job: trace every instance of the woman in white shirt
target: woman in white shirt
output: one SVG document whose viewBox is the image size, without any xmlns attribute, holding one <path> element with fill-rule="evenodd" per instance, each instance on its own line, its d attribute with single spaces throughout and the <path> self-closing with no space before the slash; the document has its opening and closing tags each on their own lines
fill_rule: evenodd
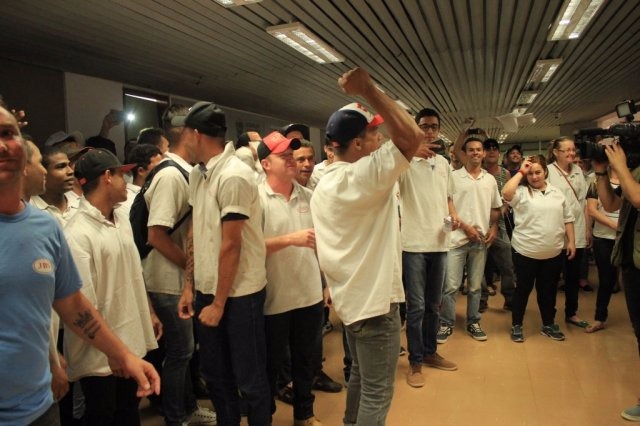
<svg viewBox="0 0 640 426">
<path fill-rule="evenodd" d="M 591 333 L 604 329 L 608 314 L 608 306 L 617 278 L 617 268 L 611 264 L 611 254 L 615 241 L 619 210 L 608 212 L 604 209 L 598 197 L 597 186 L 595 182 L 590 185 L 587 197 L 587 209 L 590 216 L 594 219 L 593 240 L 594 257 L 596 262 L 599 283 L 596 304 L 595 321 L 584 332 Z M 614 171 L 609 169 L 609 178 L 611 185 L 615 190 L 620 184 Z M 596 172 L 596 179 L 606 176 L 608 172 Z"/>
<path fill-rule="evenodd" d="M 565 322 L 583 328 L 587 328 L 590 324 L 577 316 L 580 273 L 580 268 L 586 247 L 590 245 L 591 235 L 591 229 L 586 226 L 586 196 L 588 185 L 580 167 L 572 163 L 577 153 L 574 141 L 565 137 L 561 137 L 550 142 L 549 151 L 547 161 L 549 165 L 547 181 L 558 189 L 562 191 L 575 219 L 574 226 L 575 234 L 576 254 L 574 258 L 566 260 L 564 266 L 565 314 Z"/>
<path fill-rule="evenodd" d="M 515 226 L 512 237 L 513 261 L 517 278 L 517 284 L 512 301 L 512 320 L 511 339 L 515 342 L 524 342 L 523 319 L 530 293 L 535 285 L 537 293 L 537 300 L 543 323 L 541 333 L 555 340 L 564 340 L 564 335 L 554 321 L 556 311 L 555 306 L 558 280 L 565 256 L 563 252 L 566 236 L 566 258 L 571 259 L 575 257 L 574 218 L 564 197 L 560 190 L 546 181 L 548 170 L 544 158 L 538 156 L 527 158 L 522 164 L 520 169 L 504 186 L 502 192 L 503 197 L 514 210 Z"/>
</svg>

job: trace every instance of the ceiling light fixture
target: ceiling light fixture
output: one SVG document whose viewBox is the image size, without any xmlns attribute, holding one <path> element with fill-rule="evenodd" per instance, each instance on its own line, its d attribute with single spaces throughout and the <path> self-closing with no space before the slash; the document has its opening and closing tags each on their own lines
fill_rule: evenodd
<svg viewBox="0 0 640 426">
<path fill-rule="evenodd" d="M 261 2 L 263 0 L 213 0 L 216 2 L 226 8 L 234 7 L 239 6 L 243 6 L 255 3 Z"/>
<path fill-rule="evenodd" d="M 518 106 L 519 105 L 528 105 L 532 103 L 538 95 L 538 92 L 534 91 L 522 91 L 517 101 Z"/>
<path fill-rule="evenodd" d="M 536 86 L 542 83 L 547 83 L 562 62 L 562 58 L 555 59 L 551 59 L 537 60 L 534 69 L 529 77 L 527 82 L 527 86 Z"/>
<path fill-rule="evenodd" d="M 346 59 L 318 37 L 301 23 L 294 23 L 267 27 L 266 31 L 270 34 L 309 58 L 320 64 L 338 62 L 342 62 Z"/>
<path fill-rule="evenodd" d="M 604 0 L 564 0 L 562 7 L 549 33 L 548 41 L 575 39 L 579 37 L 585 29 L 598 10 L 604 2 Z"/>
</svg>

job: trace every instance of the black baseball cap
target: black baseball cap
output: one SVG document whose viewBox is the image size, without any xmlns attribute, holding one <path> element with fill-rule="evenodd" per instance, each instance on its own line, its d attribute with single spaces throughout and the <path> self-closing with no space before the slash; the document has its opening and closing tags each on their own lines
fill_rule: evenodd
<svg viewBox="0 0 640 426">
<path fill-rule="evenodd" d="M 303 124 L 297 123 L 292 123 L 284 126 L 280 129 L 280 133 L 285 136 L 289 133 L 293 131 L 299 131 L 303 135 L 303 139 L 308 140 L 310 139 L 310 132 L 309 127 Z"/>
<path fill-rule="evenodd" d="M 224 111 L 215 104 L 210 102 L 198 102 L 190 108 L 188 115 L 176 115 L 171 118 L 171 125 L 174 127 L 189 127 L 209 136 L 216 137 L 223 137 L 226 133 L 226 119 Z"/>
<path fill-rule="evenodd" d="M 499 148 L 499 144 L 496 139 L 491 138 L 487 138 L 483 143 L 483 148 L 486 150 L 491 147 L 494 147 Z"/>
<path fill-rule="evenodd" d="M 77 159 L 75 163 L 74 174 L 80 184 L 83 185 L 96 179 L 102 175 L 107 170 L 114 168 L 122 168 L 123 172 L 128 172 L 134 168 L 137 164 L 129 164 L 123 165 L 114 154 L 107 150 L 98 148 L 99 149 L 89 149 Z"/>
</svg>

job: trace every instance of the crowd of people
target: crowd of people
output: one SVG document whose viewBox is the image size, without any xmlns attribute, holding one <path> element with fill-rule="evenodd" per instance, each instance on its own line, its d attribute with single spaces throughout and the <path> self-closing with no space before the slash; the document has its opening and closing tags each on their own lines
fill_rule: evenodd
<svg viewBox="0 0 640 426">
<path fill-rule="evenodd" d="M 316 164 L 308 127 L 296 123 L 262 136 L 253 130 L 242 134 L 235 143 L 226 141 L 226 113 L 212 102 L 170 106 L 162 116 L 162 128 L 145 128 L 127 148 L 125 165 L 120 162 L 107 132 L 119 122 L 113 111 L 106 116 L 101 133 L 84 143 L 78 135 L 57 131 L 40 147 L 23 132 L 25 114 L 0 107 L 0 305 L 0 360 L 4 365 L 0 395 L 0 424 L 69 425 L 137 425 L 140 397 L 147 396 L 169 425 L 239 425 L 243 415 L 250 425 L 270 425 L 277 399 L 293 405 L 294 426 L 322 426 L 314 412 L 314 391 L 340 392 L 344 386 L 323 372 L 323 330 L 329 330 L 328 309 L 332 307 L 343 325 L 345 425 L 384 425 L 393 396 L 402 329 L 406 325 L 409 365 L 405 380 L 410 387 L 424 387 L 423 366 L 454 372 L 458 365 L 441 354 L 455 328 L 458 291 L 467 296 L 464 331 L 476 342 L 490 339 L 480 324 L 498 274 L 504 310 L 511 311 L 510 339 L 517 344 L 525 341 L 524 322 L 529 295 L 535 286 L 544 335 L 557 342 L 566 339 L 556 319 L 556 297 L 561 281 L 566 297 L 564 322 L 590 333 L 606 329 L 607 308 L 621 271 L 630 318 L 640 347 L 640 247 L 638 211 L 640 207 L 640 168 L 630 171 L 620 146 L 606 146 L 607 162 L 579 163 L 574 141 L 563 137 L 550 142 L 548 156 L 525 155 L 518 144 L 509 148 L 500 164 L 500 144 L 481 131 L 463 132 L 448 151 L 440 139 L 440 114 L 427 107 L 413 117 L 377 88 L 366 71 L 356 67 L 337 80 L 345 94 L 361 97 L 376 113 L 355 102 L 338 109 L 327 120 L 323 162 Z M 591 290 L 585 276 L 591 247 L 599 273 L 596 313 L 593 324 L 578 316 L 579 292 Z M 622 411 L 624 418 L 640 422 L 640 404 Z M 208 396 L 215 411 L 198 406 L 197 399 Z M 389 140 L 385 142 L 380 128 L 384 123 Z"/>
</svg>

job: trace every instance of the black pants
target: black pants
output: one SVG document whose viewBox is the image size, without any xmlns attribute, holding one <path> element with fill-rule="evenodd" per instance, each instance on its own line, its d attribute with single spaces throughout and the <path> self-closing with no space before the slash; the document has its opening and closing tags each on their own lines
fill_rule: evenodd
<svg viewBox="0 0 640 426">
<path fill-rule="evenodd" d="M 538 305 L 541 315 L 543 325 L 554 325 L 557 284 L 562 266 L 564 256 L 564 252 L 553 258 L 541 260 L 530 258 L 513 251 L 512 256 L 514 266 L 517 279 L 517 283 L 512 300 L 512 325 L 522 325 L 524 315 L 530 294 L 535 284 Z"/>
<path fill-rule="evenodd" d="M 111 376 L 99 377 L 93 376 L 80 379 L 80 383 L 85 397 L 86 410 L 83 422 L 88 426 L 140 426 L 140 421 L 138 407 L 139 399 L 136 395 L 137 389 L 137 383 L 132 379 L 119 378 L 112 375 Z"/>
<path fill-rule="evenodd" d="M 314 415 L 313 409 L 314 397 L 311 390 L 317 364 L 317 350 L 318 340 L 322 340 L 321 329 L 323 318 L 323 301 L 311 306 L 297 309 L 274 315 L 265 315 L 265 323 L 267 342 L 267 371 L 273 400 L 278 390 L 276 378 L 289 349 L 291 359 L 291 370 L 294 393 L 294 419 L 304 420 Z"/>
<path fill-rule="evenodd" d="M 577 314 L 578 306 L 579 282 L 580 278 L 580 270 L 583 256 L 585 255 L 585 248 L 580 248 L 576 249 L 576 253 L 574 258 L 570 260 L 565 257 L 567 256 L 561 256 L 565 259 L 564 272 L 565 294 L 565 318 L 569 318 L 574 316 Z"/>
<path fill-rule="evenodd" d="M 632 265 L 622 265 L 622 279 L 624 287 L 627 307 L 634 332 L 638 343 L 639 352 L 640 354 L 640 269 L 636 268 Z"/>
<path fill-rule="evenodd" d="M 617 268 L 611 264 L 611 254 L 615 240 L 595 237 L 593 237 L 593 246 L 594 256 L 598 272 L 598 280 L 599 280 L 596 304 L 595 320 L 603 322 L 607 320 L 608 316 L 608 307 L 617 277 Z"/>
</svg>

